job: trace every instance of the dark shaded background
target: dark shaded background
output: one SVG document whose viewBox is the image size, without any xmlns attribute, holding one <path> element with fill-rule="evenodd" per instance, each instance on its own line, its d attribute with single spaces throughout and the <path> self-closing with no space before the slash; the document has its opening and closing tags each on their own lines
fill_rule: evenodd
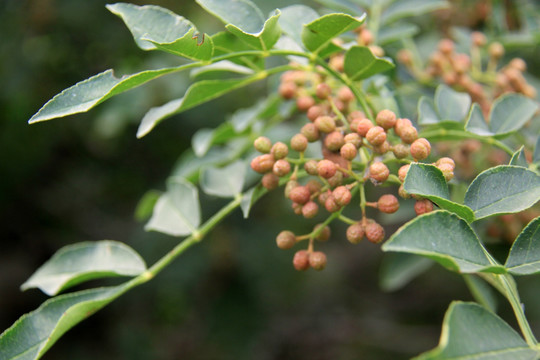
<svg viewBox="0 0 540 360">
<path fill-rule="evenodd" d="M 207 107 L 200 107 L 168 121 L 140 141 L 135 138 L 136 128 L 146 109 L 182 95 L 187 81 L 181 76 L 159 80 L 110 101 L 88 113 L 30 126 L 26 122 L 50 97 L 77 82 L 111 67 L 121 74 L 178 63 L 177 59 L 167 54 L 145 53 L 137 48 L 124 24 L 105 9 L 105 0 L 5 0 L 0 3 L 0 80 L 0 219 L 0 332 L 8 327 L 24 313 L 34 309 L 47 298 L 36 289 L 21 293 L 18 287 L 61 246 L 81 241 L 107 239 L 123 241 L 139 251 L 149 265 L 176 244 L 176 239 L 155 233 L 146 233 L 132 215 L 139 199 L 150 188 L 164 189 L 164 181 L 180 153 L 190 145 L 190 137 L 200 126 L 214 126 L 225 119 L 225 114 L 255 101 L 250 92 L 237 92 Z M 202 243 L 186 253 L 150 283 L 130 292 L 66 334 L 44 358 L 49 359 L 404 359 L 437 345 L 443 315 L 452 299 L 471 300 L 460 277 L 436 266 L 403 289 L 393 293 L 382 292 L 377 281 L 382 255 L 378 247 L 363 242 L 355 248 L 338 238 L 346 228 L 333 228 L 337 240 L 324 245 L 330 261 L 326 271 L 298 273 L 291 266 L 292 253 L 278 250 L 273 239 L 280 229 L 307 230 L 306 225 L 289 215 L 288 206 L 277 197 L 264 199 L 254 209 L 250 220 L 243 220 L 237 212 L 222 224 Z M 190 18 L 202 31 L 211 33 L 220 28 L 218 22 L 206 17 L 192 1 L 132 1 L 137 4 L 155 3 Z M 540 334 L 539 309 L 533 306 L 538 294 L 537 277 L 521 286 L 536 332 Z M 267 11 L 290 3 L 286 1 L 257 1 Z M 208 213 L 223 203 L 203 196 Z M 502 314 L 514 325 L 507 307 L 501 300 Z M 104 284 L 102 280 L 89 286 Z"/>
</svg>

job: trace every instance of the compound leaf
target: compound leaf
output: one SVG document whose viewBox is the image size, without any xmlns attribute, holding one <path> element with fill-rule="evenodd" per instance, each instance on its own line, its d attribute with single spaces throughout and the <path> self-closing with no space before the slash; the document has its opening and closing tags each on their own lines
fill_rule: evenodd
<svg viewBox="0 0 540 360">
<path fill-rule="evenodd" d="M 179 177 L 173 177 L 168 180 L 167 191 L 158 200 L 154 208 L 152 216 L 144 228 L 148 231 L 152 230 L 175 236 L 182 236 L 191 234 L 199 227 L 201 219 L 197 187 L 184 179 Z"/>
<path fill-rule="evenodd" d="M 353 46 L 346 51 L 344 63 L 344 70 L 351 80 L 359 80 L 367 78 L 378 73 L 384 72 L 394 68 L 394 64 L 388 59 L 376 57 L 368 47 L 360 46 Z"/>
<path fill-rule="evenodd" d="M 540 198 L 540 176 L 532 171 L 522 167 L 509 165 L 501 165 L 487 170 L 478 175 L 471 184 L 468 189 L 465 196 L 464 203 L 473 210 L 476 219 L 480 219 L 498 214 L 513 213 L 524 210 L 535 204 Z"/>
<path fill-rule="evenodd" d="M 306 48 L 307 49 L 315 53 L 327 53 L 333 50 L 327 50 L 332 47 L 337 47 L 331 43 L 332 39 L 345 32 L 356 28 L 362 24 L 365 19 L 365 14 L 360 17 L 353 17 L 349 15 L 341 13 L 331 13 L 323 16 L 305 25 L 302 31 L 302 41 Z"/>
<path fill-rule="evenodd" d="M 447 183 L 441 171 L 436 166 L 427 164 L 415 163 L 411 164 L 404 182 L 404 189 L 408 192 L 412 194 L 420 195 L 431 200 L 441 208 L 452 212 L 461 217 L 469 223 L 474 220 L 474 214 L 472 210 L 466 206 L 451 201 Z"/>
<path fill-rule="evenodd" d="M 107 240 L 94 242 L 84 242 L 64 247 L 59 250 L 32 275 L 21 287 L 21 289 L 38 288 L 49 295 L 55 295 L 61 291 L 85 281 L 98 278 L 116 276 L 135 276 L 147 270 L 143 259 L 130 247 L 120 242 Z"/>
<path fill-rule="evenodd" d="M 107 9 L 122 19 L 130 30 L 138 46 L 144 50 L 153 50 L 158 49 L 191 59 L 198 60 L 209 60 L 213 54 L 213 44 L 209 36 L 199 34 L 197 30 L 193 24 L 185 18 L 174 13 L 167 9 L 158 6 L 152 5 L 139 6 L 127 3 L 107 4 Z"/>
<path fill-rule="evenodd" d="M 90 316 L 127 291 L 130 287 L 129 282 L 118 286 L 93 289 L 61 295 L 50 299 L 45 302 L 37 309 L 21 317 L 9 328 L 0 335 L 0 358 L 4 360 L 33 360 L 41 358 L 46 351 L 67 331 L 80 322 Z"/>
<path fill-rule="evenodd" d="M 449 269 L 463 273 L 488 272 L 505 273 L 504 268 L 491 262 L 485 250 L 473 230 L 464 220 L 453 214 L 444 210 L 440 210 L 417 217 L 399 229 L 381 248 L 385 251 L 401 252 L 421 255 L 432 259 Z"/>
<path fill-rule="evenodd" d="M 200 179 L 200 183 L 203 190 L 206 194 L 222 197 L 235 197 L 242 193 L 246 171 L 246 164 L 242 161 L 237 161 L 223 168 L 213 167 L 215 166 L 204 168 L 202 171 Z"/>
<path fill-rule="evenodd" d="M 116 78 L 111 69 L 105 71 L 78 83 L 56 95 L 43 106 L 29 121 L 30 124 L 37 122 L 63 117 L 74 114 L 85 112 L 111 97 L 138 86 L 163 75 L 173 72 L 179 71 L 189 67 L 189 65 L 145 71 L 130 75 L 126 75 L 120 78 Z"/>
<path fill-rule="evenodd" d="M 523 275 L 534 274 L 540 272 L 540 218 L 539 216 L 527 225 L 519 235 L 513 244 L 505 265 L 509 272 L 516 275 Z"/>
<path fill-rule="evenodd" d="M 502 360 L 506 359 L 523 360 L 532 360 L 536 358 L 536 351 L 528 347 L 527 343 L 503 320 L 494 313 L 475 303 L 467 303 L 455 301 L 450 306 L 444 318 L 439 346 L 432 350 L 419 356 L 414 360 L 442 360 L 447 359 L 476 360 L 480 359 L 491 360 Z"/>
</svg>

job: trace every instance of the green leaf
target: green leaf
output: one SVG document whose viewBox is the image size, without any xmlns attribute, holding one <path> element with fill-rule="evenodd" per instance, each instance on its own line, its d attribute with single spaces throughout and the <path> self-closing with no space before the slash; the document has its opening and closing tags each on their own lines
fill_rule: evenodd
<svg viewBox="0 0 540 360">
<path fill-rule="evenodd" d="M 196 156 L 199 157 L 204 156 L 211 146 L 214 135 L 215 130 L 207 128 L 201 128 L 194 134 L 191 140 L 193 150 Z"/>
<path fill-rule="evenodd" d="M 464 203 L 473 210 L 476 219 L 480 219 L 498 214 L 511 213 L 515 213 L 526 209 L 532 206 L 540 199 L 540 176 L 532 171 L 521 167 L 506 165 L 501 165 L 487 170 L 478 175 L 470 185 L 465 196 Z"/>
<path fill-rule="evenodd" d="M 244 218 L 248 218 L 251 208 L 256 201 L 265 194 L 268 192 L 262 185 L 257 185 L 244 193 L 242 197 L 241 203 L 241 207 Z"/>
<path fill-rule="evenodd" d="M 57 296 L 46 301 L 37 309 L 21 317 L 9 328 L 0 335 L 0 359 L 7 360 L 32 360 L 41 358 L 46 351 L 66 332 L 81 321 L 87 318 L 130 289 L 131 285 L 127 283 L 118 286 L 93 289 Z"/>
<path fill-rule="evenodd" d="M 305 24 L 308 24 L 317 19 L 319 16 L 316 11 L 309 7 L 304 5 L 292 5 L 281 9 L 281 16 L 279 19 L 279 24 L 285 34 L 289 35 L 298 45 L 303 45 L 302 38 L 302 31 Z"/>
<path fill-rule="evenodd" d="M 281 29 L 279 26 L 278 20 L 281 14 L 279 10 L 276 10 L 274 15 L 267 19 L 264 24 L 263 29 L 254 33 L 247 32 L 231 24 L 226 25 L 226 28 L 233 34 L 252 48 L 265 51 L 270 50 L 277 42 L 281 34 Z"/>
<path fill-rule="evenodd" d="M 525 156 L 524 147 L 523 145 L 522 147 L 513 154 L 511 159 L 509 165 L 512 165 L 519 166 L 527 168 L 528 166 L 527 160 Z"/>
<path fill-rule="evenodd" d="M 191 78 L 196 78 L 202 75 L 220 73 L 233 73 L 246 75 L 250 75 L 254 73 L 254 70 L 248 67 L 240 65 L 228 60 L 224 60 L 212 64 L 197 68 L 193 69 L 190 73 Z"/>
<path fill-rule="evenodd" d="M 160 197 L 155 206 L 152 216 L 144 229 L 148 231 L 152 230 L 175 236 L 182 236 L 191 234 L 196 231 L 201 222 L 200 207 L 197 188 L 194 185 L 182 178 L 178 177 L 173 177 L 168 180 L 167 187 L 167 192 Z"/>
<path fill-rule="evenodd" d="M 426 97 L 422 96 L 418 103 L 418 123 L 421 125 L 436 124 L 440 122 L 439 116 L 435 108 L 435 106 L 432 100 Z"/>
<path fill-rule="evenodd" d="M 63 117 L 74 114 L 85 112 L 111 97 L 138 86 L 163 75 L 173 72 L 179 71 L 189 67 L 189 65 L 145 71 L 130 75 L 126 75 L 120 78 L 115 77 L 112 70 L 107 70 L 90 78 L 80 82 L 56 95 L 43 106 L 29 121 L 30 124 L 37 122 Z"/>
<path fill-rule="evenodd" d="M 208 12 L 218 18 L 226 24 L 230 24 L 247 33 L 256 34 L 263 28 L 265 19 L 259 8 L 249 0 L 196 0 L 196 2 Z"/>
<path fill-rule="evenodd" d="M 539 216 L 527 225 L 519 235 L 513 244 L 505 265 L 509 272 L 516 275 L 523 275 L 534 274 L 540 272 L 540 218 Z"/>
<path fill-rule="evenodd" d="M 130 247 L 120 242 L 107 240 L 93 242 L 84 242 L 63 247 L 59 250 L 32 275 L 21 287 L 22 291 L 32 288 L 38 288 L 48 295 L 55 295 L 61 291 L 78 284 L 92 279 L 116 276 L 135 276 L 147 270 L 143 259 Z"/>
<path fill-rule="evenodd" d="M 228 31 L 224 31 L 213 35 L 212 40 L 214 44 L 214 56 L 217 56 L 235 53 L 237 52 L 253 50 L 252 48 Z M 248 56 L 236 57 L 229 59 L 232 62 L 240 65 L 263 70 L 264 68 L 264 59 L 258 54 Z"/>
<path fill-rule="evenodd" d="M 412 163 L 409 169 L 404 182 L 404 189 L 411 194 L 420 195 L 434 202 L 441 208 L 452 212 L 459 216 L 469 223 L 474 220 L 474 214 L 472 210 L 466 206 L 451 201 L 447 183 L 441 171 L 436 166 L 427 164 L 416 163 Z"/>
<path fill-rule="evenodd" d="M 159 123 L 166 118 L 192 108 L 205 102 L 209 101 L 234 90 L 252 83 L 266 77 L 266 72 L 260 72 L 252 76 L 240 79 L 216 80 L 205 80 L 194 83 L 188 89 L 184 97 L 179 99 L 173 100 L 161 106 L 155 107 L 149 110 L 143 118 L 137 132 L 137 137 L 141 138 L 146 135 Z"/>
<path fill-rule="evenodd" d="M 475 303 L 467 303 L 455 301 L 450 306 L 444 318 L 440 342 L 437 348 L 414 358 L 418 360 L 442 360 L 446 359 L 475 360 L 503 360 L 507 359 L 518 360 L 532 360 L 536 358 L 536 351 L 528 347 L 527 343 L 503 320 L 495 314 Z"/>
<path fill-rule="evenodd" d="M 476 301 L 490 311 L 495 312 L 497 308 L 497 299 L 493 288 L 483 279 L 479 275 L 462 274 L 463 278 L 475 300 Z"/>
<path fill-rule="evenodd" d="M 213 46 L 211 38 L 205 34 L 200 35 L 197 30 L 191 22 L 167 9 L 158 6 L 150 5 L 141 6 L 125 3 L 107 4 L 107 9 L 122 19 L 130 30 L 137 44 L 142 50 L 149 50 L 160 49 L 177 55 L 196 60 L 209 60 L 213 54 Z"/>
<path fill-rule="evenodd" d="M 201 187 L 206 194 L 222 197 L 235 197 L 242 193 L 246 171 L 246 164 L 242 161 L 237 161 L 223 168 L 211 167 L 204 168 L 201 173 L 200 183 Z"/>
<path fill-rule="evenodd" d="M 174 169 L 172 172 L 172 176 L 176 176 L 184 178 L 192 182 L 198 182 L 201 167 L 209 165 L 221 165 L 226 163 L 236 157 L 238 152 L 236 148 L 229 146 L 225 147 L 211 147 L 206 154 L 201 157 L 197 157 L 192 151 L 186 150 L 181 156 L 175 165 Z"/>
<path fill-rule="evenodd" d="M 454 90 L 443 84 L 442 84 L 437 87 L 435 94 L 435 105 L 441 120 L 461 122 L 468 114 L 471 103 L 471 97 L 466 93 L 461 93 Z"/>
<path fill-rule="evenodd" d="M 329 47 L 332 47 L 331 41 L 339 35 L 347 31 L 355 29 L 363 23 L 365 19 L 365 14 L 360 17 L 353 17 L 347 14 L 335 13 L 331 13 L 323 16 L 305 25 L 302 31 L 302 41 L 306 48 L 307 49 L 315 53 L 327 52 Z"/>
<path fill-rule="evenodd" d="M 535 148 L 533 156 L 533 162 L 534 164 L 538 164 L 539 167 L 540 165 L 540 136 L 539 136 L 536 142 Z"/>
<path fill-rule="evenodd" d="M 384 24 L 392 23 L 399 19 L 409 17 L 422 15 L 433 11 L 449 7 L 449 2 L 442 0 L 432 0 L 428 1 L 422 0 L 399 0 L 401 1 L 396 1 L 387 8 L 382 14 L 381 21 Z"/>
<path fill-rule="evenodd" d="M 139 201 L 136 207 L 135 214 L 135 219 L 138 221 L 142 221 L 146 220 L 150 217 L 157 202 L 162 193 L 162 192 L 155 190 L 148 190 L 142 197 Z"/>
<path fill-rule="evenodd" d="M 319 3 L 323 5 L 329 9 L 339 12 L 347 13 L 358 16 L 364 13 L 357 3 L 359 3 L 359 5 L 364 6 L 360 1 L 356 0 L 315 0 Z"/>
<path fill-rule="evenodd" d="M 383 258 L 380 271 L 380 285 L 383 290 L 388 291 L 395 291 L 400 289 L 409 283 L 413 279 L 428 269 L 433 263 L 430 259 L 416 255 L 404 253 L 387 253 Z"/>
<path fill-rule="evenodd" d="M 472 228 L 462 219 L 452 213 L 440 210 L 417 217 L 399 229 L 381 248 L 385 251 L 401 252 L 421 255 L 433 259 L 448 269 L 462 273 L 491 272 L 501 273 L 506 270 L 501 266 L 493 264 Z"/>
<path fill-rule="evenodd" d="M 500 97 L 494 102 L 490 114 L 489 126 L 491 131 L 498 136 L 502 136 L 518 130 L 529 120 L 530 120 L 538 109 L 538 106 L 536 102 L 522 95 L 512 93 L 514 94 L 507 94 Z"/>
<path fill-rule="evenodd" d="M 420 29 L 417 25 L 409 23 L 403 23 L 401 24 L 394 24 L 391 26 L 386 26 L 380 29 L 379 33 L 377 37 L 377 43 L 381 45 L 386 45 L 404 38 L 411 38 L 418 33 L 419 33 Z"/>
<path fill-rule="evenodd" d="M 474 103 L 469 113 L 468 117 L 466 121 L 465 129 L 469 132 L 482 136 L 491 136 L 495 134 L 490 130 L 488 125 L 485 119 L 481 108 L 479 104 Z"/>
<path fill-rule="evenodd" d="M 348 49 L 345 55 L 344 66 L 344 70 L 345 72 L 351 80 L 359 80 L 367 78 L 379 73 L 387 71 L 395 67 L 393 63 L 387 59 L 383 58 L 379 58 L 374 55 L 368 47 L 360 46 L 353 46 Z"/>
</svg>

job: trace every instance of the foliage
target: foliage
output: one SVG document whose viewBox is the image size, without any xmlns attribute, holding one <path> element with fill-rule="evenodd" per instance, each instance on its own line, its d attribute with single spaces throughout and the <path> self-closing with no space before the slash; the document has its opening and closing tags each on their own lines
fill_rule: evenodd
<svg viewBox="0 0 540 360">
<path fill-rule="evenodd" d="M 331 236 L 328 225 L 337 220 L 350 225 L 344 237 L 355 245 L 365 237 L 372 243 L 382 243 L 386 232 L 376 220 L 367 217 L 366 207 L 388 214 L 399 210 L 399 200 L 392 194 L 385 194 L 376 201 L 368 201 L 370 187 L 400 186 L 399 195 L 405 199 L 414 197 L 416 217 L 401 226 L 382 246 L 382 251 L 399 253 L 385 275 L 386 288 L 398 288 L 429 267 L 427 262 L 409 254 L 430 258 L 452 272 L 461 273 L 479 304 L 453 302 L 446 313 L 439 347 L 420 355 L 418 359 L 501 359 L 505 358 L 538 359 L 540 348 L 525 315 L 513 276 L 536 274 L 540 271 L 540 217 L 536 216 L 518 233 L 503 265 L 488 250 L 480 224 L 496 217 L 531 210 L 540 198 L 540 144 L 536 90 L 528 83 L 521 58 L 500 66 L 502 44 L 493 41 L 487 49 L 483 33 L 471 33 L 470 58 L 454 50 L 455 43 L 444 38 L 429 61 L 423 64 L 412 38 L 420 31 L 413 18 L 449 8 L 447 1 L 416 2 L 326 0 L 319 2 L 336 11 L 322 15 L 305 5 L 294 5 L 275 10 L 267 17 L 250 1 L 196 0 L 200 6 L 225 24 L 225 30 L 212 35 L 200 33 L 192 22 L 161 7 L 116 3 L 106 8 L 124 21 L 141 50 L 166 52 L 189 60 L 181 65 L 116 77 L 110 69 L 80 82 L 52 98 L 29 120 L 31 124 L 87 111 L 114 96 L 168 74 L 191 70 L 193 81 L 183 96 L 147 111 L 140 124 L 136 137 L 147 136 L 165 119 L 257 82 L 281 75 L 281 82 L 272 89 L 281 96 L 270 95 L 250 108 L 239 110 L 215 129 L 200 129 L 192 139 L 192 150 L 187 151 L 166 182 L 166 192 L 148 192 L 136 212 L 140 219 L 149 218 L 144 230 L 185 238 L 148 269 L 140 256 L 128 246 L 114 241 L 85 242 L 62 248 L 21 286 L 23 290 L 36 287 L 51 296 L 88 280 L 114 276 L 132 277 L 119 286 L 77 291 L 52 297 L 36 310 L 23 316 L 0 336 L 0 359 L 39 359 L 65 332 L 130 289 L 149 281 L 239 207 L 246 218 L 260 197 L 285 184 L 285 195 L 293 202 L 293 211 L 307 219 L 323 219 L 305 236 L 285 230 L 276 239 L 279 248 L 288 249 L 305 240 L 308 250 L 298 250 L 292 259 L 296 270 L 323 269 L 327 261 L 325 253 L 313 249 Z M 433 145 L 455 140 L 471 140 L 504 152 L 511 160 L 486 169 L 473 167 L 474 179 L 469 183 L 459 173 L 469 159 L 451 159 Z M 521 331 L 521 336 L 494 313 L 488 283 L 509 301 Z M 207 195 L 231 199 L 227 204 L 204 221 L 205 205 L 199 201 L 199 189 Z M 358 195 L 361 214 L 357 221 L 344 211 Z M 538 29 L 528 22 L 528 32 L 538 37 Z M 408 120 L 411 109 L 417 108 L 417 121 Z M 251 169 L 264 175 L 260 182 Z M 510 48 L 512 39 L 500 36 Z M 329 214 L 318 213 L 320 204 Z M 395 58 L 403 64 L 396 68 Z M 479 275 L 472 281 L 468 274 Z"/>
</svg>

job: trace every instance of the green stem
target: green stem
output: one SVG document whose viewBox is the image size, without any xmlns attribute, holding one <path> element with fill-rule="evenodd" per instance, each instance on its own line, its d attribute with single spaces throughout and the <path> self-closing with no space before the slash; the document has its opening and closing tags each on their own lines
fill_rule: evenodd
<svg viewBox="0 0 540 360">
<path fill-rule="evenodd" d="M 498 140 L 491 137 L 486 137 L 465 131 L 461 130 L 436 129 L 422 132 L 419 135 L 429 140 L 452 140 L 471 139 L 475 139 L 487 144 L 492 145 L 499 148 L 504 151 L 511 156 L 513 155 L 514 151 L 506 145 Z M 451 136 L 451 139 L 446 138 Z"/>
<path fill-rule="evenodd" d="M 382 8 L 382 1 L 373 1 L 370 10 L 369 29 L 372 34 L 373 38 L 373 41 L 375 44 L 378 36 L 379 26 Z"/>
</svg>

